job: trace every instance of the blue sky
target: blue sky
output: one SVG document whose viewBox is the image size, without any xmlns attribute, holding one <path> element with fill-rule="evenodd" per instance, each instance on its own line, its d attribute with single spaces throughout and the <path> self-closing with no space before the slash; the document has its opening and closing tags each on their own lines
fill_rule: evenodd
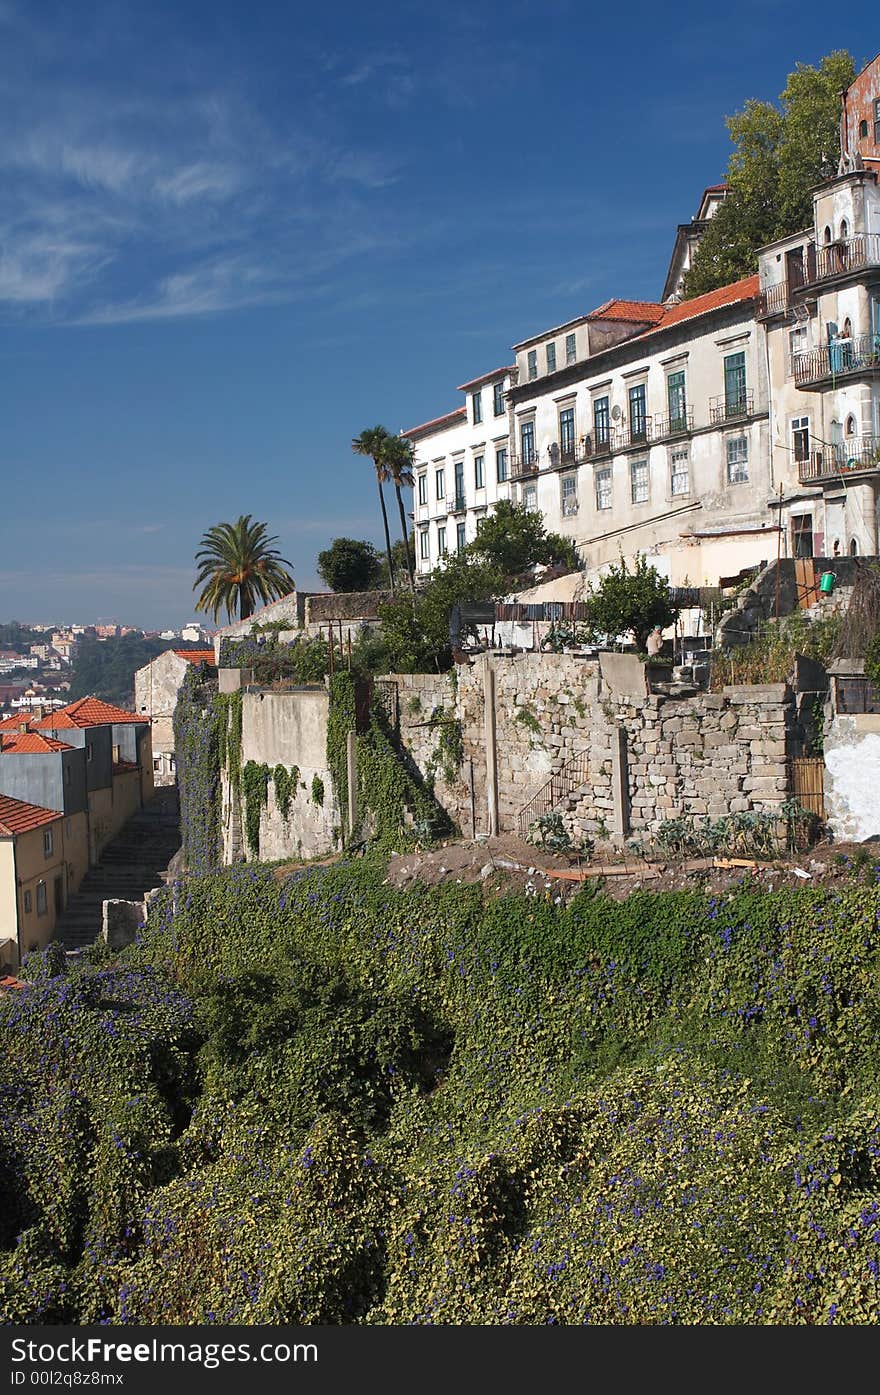
<svg viewBox="0 0 880 1395">
<path fill-rule="evenodd" d="M 878 38 L 845 7 L 741 0 L 734 13 L 704 4 L 604 6 L 557 0 L 469 3 L 237 3 L 191 0 L 64 4 L 0 0 L 0 481 L 0 618 L 77 620 L 102 617 L 153 628 L 192 617 L 193 554 L 206 527 L 245 512 L 268 522 L 302 587 L 316 587 L 315 554 L 338 534 L 381 539 L 373 470 L 349 451 L 352 435 L 379 421 L 395 431 L 459 405 L 456 384 L 509 360 L 510 344 L 618 295 L 658 298 L 677 224 L 693 215 L 702 187 L 723 177 L 729 149 L 723 118 L 750 97 L 776 98 L 792 65 L 845 46 L 860 63 L 874 55 Z"/>
</svg>

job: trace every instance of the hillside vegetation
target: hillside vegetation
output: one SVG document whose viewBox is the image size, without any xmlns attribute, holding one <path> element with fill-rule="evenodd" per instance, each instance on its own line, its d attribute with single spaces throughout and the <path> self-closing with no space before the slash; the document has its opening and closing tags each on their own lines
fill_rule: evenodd
<svg viewBox="0 0 880 1395">
<path fill-rule="evenodd" d="M 880 1115 L 878 1111 L 878 897 L 876 866 L 869 860 L 841 887 L 711 898 L 699 892 L 635 896 L 620 904 L 584 893 L 566 907 L 533 898 L 487 896 L 479 886 L 392 891 L 369 861 L 300 872 L 280 884 L 268 868 L 243 865 L 171 888 L 140 943 L 117 958 L 61 974 L 51 951 L 28 962 L 32 985 L 0 1001 L 0 1174 L 2 1178 L 0 1302 L 4 1322 L 263 1323 L 875 1323 L 880 1315 Z"/>
</svg>

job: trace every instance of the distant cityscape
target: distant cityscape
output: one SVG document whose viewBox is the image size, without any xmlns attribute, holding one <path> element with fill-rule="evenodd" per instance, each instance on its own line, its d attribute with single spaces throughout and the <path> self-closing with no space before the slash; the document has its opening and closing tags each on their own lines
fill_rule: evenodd
<svg viewBox="0 0 880 1395">
<path fill-rule="evenodd" d="M 23 711 L 31 715 L 41 715 L 68 703 L 77 660 L 84 642 L 103 642 L 124 639 L 196 645 L 210 643 L 212 632 L 197 622 L 188 623 L 178 629 L 146 630 L 140 627 L 102 620 L 66 625 L 55 623 L 10 620 L 0 622 L 0 719 Z"/>
</svg>

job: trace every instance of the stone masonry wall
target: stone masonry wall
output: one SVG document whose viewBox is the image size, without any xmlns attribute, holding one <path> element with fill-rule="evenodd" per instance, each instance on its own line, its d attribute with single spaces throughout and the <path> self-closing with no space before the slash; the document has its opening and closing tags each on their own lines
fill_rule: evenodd
<svg viewBox="0 0 880 1395">
<path fill-rule="evenodd" d="M 488 832 L 485 696 L 487 664 L 494 669 L 498 830 L 517 832 L 519 812 L 555 773 L 579 757 L 579 772 L 560 808 L 575 833 L 602 835 L 613 828 L 613 756 L 619 726 L 627 733 L 625 770 L 629 828 L 644 832 L 673 817 L 717 818 L 740 810 L 773 811 L 789 794 L 788 756 L 794 751 L 795 700 L 785 685 L 729 687 L 721 695 L 702 693 L 687 699 L 612 695 L 602 683 L 597 662 L 564 655 L 522 654 L 508 657 L 494 656 L 445 676 L 398 675 L 401 742 L 423 774 L 433 762 L 439 739 L 430 714 L 440 708 L 460 722 L 464 760 L 459 779 L 449 783 L 437 774 L 435 794 L 465 834 L 471 832 L 468 762 L 473 759 L 477 832 Z"/>
</svg>

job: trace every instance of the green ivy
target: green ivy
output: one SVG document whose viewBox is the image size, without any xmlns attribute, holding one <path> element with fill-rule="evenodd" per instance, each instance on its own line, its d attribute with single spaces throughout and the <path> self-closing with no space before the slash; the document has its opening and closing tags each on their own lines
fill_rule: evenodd
<svg viewBox="0 0 880 1395">
<path fill-rule="evenodd" d="M 323 780 L 316 774 L 313 777 L 311 785 L 311 796 L 313 801 L 317 806 L 322 807 L 324 802 L 325 789 Z"/>
<path fill-rule="evenodd" d="M 243 768 L 241 775 L 241 783 L 245 812 L 245 831 L 248 848 L 255 856 L 259 856 L 261 812 L 267 804 L 270 770 L 267 764 L 248 761 Z"/>
<path fill-rule="evenodd" d="M 284 821 L 288 820 L 292 800 L 296 797 L 300 774 L 299 767 L 295 765 L 288 770 L 283 764 L 277 764 L 272 773 L 275 792 L 276 805 Z"/>
</svg>

